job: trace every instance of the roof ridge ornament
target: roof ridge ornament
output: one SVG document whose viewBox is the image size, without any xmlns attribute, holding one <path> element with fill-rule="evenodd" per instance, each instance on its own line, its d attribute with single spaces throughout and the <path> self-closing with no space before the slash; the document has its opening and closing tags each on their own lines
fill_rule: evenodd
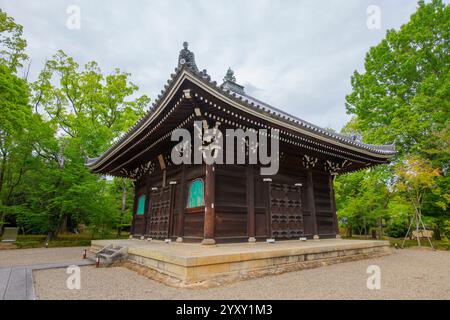
<svg viewBox="0 0 450 320">
<path fill-rule="evenodd" d="M 244 88 L 245 87 L 236 83 L 236 78 L 234 74 L 234 71 L 229 67 L 223 79 L 223 84 L 220 86 L 224 89 L 226 89 L 238 94 L 243 95 L 245 95 Z"/>
<path fill-rule="evenodd" d="M 188 42 L 184 41 L 186 42 L 183 42 L 183 48 L 180 52 L 179 55 L 178 64 L 178 68 L 180 68 L 184 66 L 185 65 L 192 70 L 198 73 L 198 69 L 195 62 L 195 56 L 193 52 L 188 49 Z"/>
<path fill-rule="evenodd" d="M 224 78 L 223 79 L 224 82 L 227 82 L 228 81 L 236 83 L 236 78 L 234 74 L 234 71 L 229 67 Z"/>
</svg>

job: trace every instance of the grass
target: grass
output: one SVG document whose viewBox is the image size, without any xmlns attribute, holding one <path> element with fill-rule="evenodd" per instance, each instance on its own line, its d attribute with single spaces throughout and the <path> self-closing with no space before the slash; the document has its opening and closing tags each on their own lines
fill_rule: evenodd
<svg viewBox="0 0 450 320">
<path fill-rule="evenodd" d="M 431 240 L 434 248 L 438 250 L 450 250 L 450 241 L 448 240 Z M 403 240 L 404 239 L 390 238 L 386 240 L 390 241 L 391 246 L 401 248 Z M 405 242 L 404 246 L 405 248 L 410 247 L 418 247 L 417 240 L 411 240 L 407 239 Z M 430 247 L 430 243 L 429 243 L 428 239 L 422 237 L 420 242 L 422 247 Z"/>
<path fill-rule="evenodd" d="M 94 237 L 89 233 L 84 233 L 80 234 L 63 234 L 59 235 L 57 239 L 52 240 L 48 243 L 48 247 L 62 247 L 85 246 L 91 246 L 91 240 L 102 239 L 116 239 L 117 235 L 114 233 L 108 234 L 101 237 Z M 14 244 L 18 248 L 34 248 L 45 247 L 45 243 L 46 235 L 18 235 L 17 240 Z M 121 239 L 128 238 L 129 234 L 122 231 Z"/>
<path fill-rule="evenodd" d="M 434 248 L 438 250 L 450 250 L 450 242 L 448 239 L 438 240 L 433 240 L 432 238 L 432 243 Z M 403 242 L 403 238 L 382 237 L 384 238 L 381 240 L 388 240 L 391 246 L 401 248 Z M 404 248 L 411 247 L 418 247 L 417 240 L 407 239 L 404 244 Z M 372 239 L 371 237 L 359 236 L 348 237 L 344 236 L 343 239 L 355 239 L 368 240 Z M 430 247 L 430 244 L 427 238 L 421 238 L 420 242 L 422 247 Z"/>
</svg>

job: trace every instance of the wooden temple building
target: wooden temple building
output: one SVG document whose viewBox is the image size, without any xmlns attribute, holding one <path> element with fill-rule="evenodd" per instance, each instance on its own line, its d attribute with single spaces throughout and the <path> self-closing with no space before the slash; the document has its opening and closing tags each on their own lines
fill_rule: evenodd
<svg viewBox="0 0 450 320">
<path fill-rule="evenodd" d="M 134 212 L 131 230 L 133 237 L 198 242 L 206 244 L 229 241 L 256 241 L 268 239 L 331 238 L 338 236 L 338 228 L 333 183 L 334 176 L 389 162 L 396 153 L 393 146 L 363 144 L 358 138 L 341 135 L 321 128 L 282 111 L 250 96 L 229 71 L 222 84 L 212 81 L 206 70 L 200 71 L 196 65 L 194 55 L 185 43 L 180 53 L 177 67 L 151 108 L 134 126 L 105 152 L 97 158 L 89 160 L 87 164 L 93 173 L 130 178 L 135 184 Z M 206 121 L 211 128 L 215 126 L 224 131 L 228 128 L 255 129 L 279 129 L 279 169 L 277 175 L 261 176 L 258 164 L 190 164 L 176 165 L 171 162 L 171 150 L 178 143 L 171 140 L 171 133 L 178 128 L 185 128 L 193 132 L 193 121 Z"/>
</svg>

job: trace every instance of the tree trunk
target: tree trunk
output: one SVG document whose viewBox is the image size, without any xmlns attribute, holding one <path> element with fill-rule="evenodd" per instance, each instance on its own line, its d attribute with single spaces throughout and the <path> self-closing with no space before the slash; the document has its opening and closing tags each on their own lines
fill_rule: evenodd
<svg viewBox="0 0 450 320">
<path fill-rule="evenodd" d="M 441 240 L 440 223 L 441 222 L 437 222 L 433 231 L 433 236 L 434 240 Z"/>
<path fill-rule="evenodd" d="M 347 237 L 352 237 L 353 229 L 352 231 L 352 226 L 348 226 L 346 232 Z"/>
<path fill-rule="evenodd" d="M 65 216 L 60 217 L 57 223 L 55 228 L 52 228 L 52 230 L 49 230 L 46 238 L 46 242 L 53 240 L 57 238 L 59 233 L 62 232 L 66 232 L 63 230 L 67 230 L 67 219 L 68 219 L 67 215 L 63 215 Z"/>
<path fill-rule="evenodd" d="M 3 188 L 4 178 L 6 163 L 6 156 L 3 156 L 0 168 L 0 194 Z"/>
<path fill-rule="evenodd" d="M 48 231 L 45 241 L 47 243 L 55 238 L 54 231 Z"/>
<path fill-rule="evenodd" d="M 377 239 L 377 230 L 376 229 L 372 229 L 371 231 L 371 235 L 372 239 Z"/>
<path fill-rule="evenodd" d="M 3 208 L 3 202 L 1 198 L 1 192 L 3 188 L 4 178 L 5 169 L 6 163 L 6 158 L 7 157 L 3 156 L 0 168 L 0 235 L 2 235 L 3 231 L 3 227 L 4 223 L 5 215 Z"/>
<path fill-rule="evenodd" d="M 63 217 L 58 229 L 58 233 L 67 233 L 67 228 L 68 218 L 66 214 L 64 217 Z"/>
</svg>

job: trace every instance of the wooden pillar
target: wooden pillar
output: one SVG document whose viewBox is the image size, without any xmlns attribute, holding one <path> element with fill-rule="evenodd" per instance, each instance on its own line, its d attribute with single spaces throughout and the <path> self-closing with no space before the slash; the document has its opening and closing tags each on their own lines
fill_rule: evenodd
<svg viewBox="0 0 450 320">
<path fill-rule="evenodd" d="M 338 222 L 337 217 L 336 206 L 334 188 L 334 175 L 330 175 L 329 178 L 330 201 L 331 205 L 331 209 L 333 217 L 333 227 L 336 233 L 336 238 L 340 238 Z"/>
<path fill-rule="evenodd" d="M 318 240 L 319 238 L 318 230 L 318 226 L 316 214 L 315 198 L 314 193 L 313 174 L 311 169 L 307 169 L 307 197 L 310 210 L 311 214 L 311 218 L 313 222 L 313 239 Z"/>
<path fill-rule="evenodd" d="M 180 188 L 180 192 L 177 200 L 179 203 L 179 210 L 178 215 L 177 228 L 176 233 L 177 237 L 176 241 L 178 242 L 182 242 L 183 241 L 184 231 L 184 215 L 186 203 L 185 196 L 186 183 L 185 178 L 185 167 L 183 164 L 181 171 Z"/>
<path fill-rule="evenodd" d="M 215 222 L 215 166 L 213 165 L 206 164 L 205 185 L 205 204 L 204 227 L 204 238 L 201 244 L 210 245 L 215 244 L 214 234 Z"/>
<path fill-rule="evenodd" d="M 137 205 L 137 191 L 135 185 L 134 187 L 134 195 L 132 211 L 132 218 L 133 216 L 132 223 L 130 232 L 130 236 L 134 236 L 135 230 L 135 217 Z"/>
<path fill-rule="evenodd" d="M 149 234 L 149 230 L 150 224 L 149 224 L 151 216 L 151 187 L 149 179 L 145 179 L 145 199 L 144 218 L 145 222 L 144 227 L 144 236 L 148 236 Z"/>
<path fill-rule="evenodd" d="M 247 199 L 247 225 L 248 241 L 254 243 L 252 242 L 256 242 L 255 233 L 256 235 L 255 224 L 255 219 L 254 192 L 254 170 L 252 165 L 248 165 L 246 169 L 247 180 L 246 187 L 247 193 L 246 191 Z"/>
</svg>

